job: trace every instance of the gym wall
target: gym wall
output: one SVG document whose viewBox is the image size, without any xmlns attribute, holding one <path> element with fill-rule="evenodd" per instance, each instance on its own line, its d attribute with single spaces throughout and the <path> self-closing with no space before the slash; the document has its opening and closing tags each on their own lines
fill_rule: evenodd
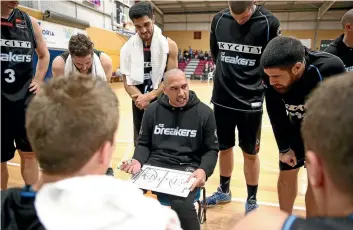
<svg viewBox="0 0 353 230">
<path fill-rule="evenodd" d="M 334 39 L 342 33 L 341 18 L 346 11 L 329 11 L 322 17 L 321 21 L 316 22 L 317 12 L 303 12 L 281 13 L 273 13 L 280 20 L 281 24 L 282 34 L 286 36 L 293 36 L 299 39 L 311 39 L 311 49 L 319 49 L 321 40 L 325 40 Z M 179 48 L 187 50 L 190 45 L 193 49 L 204 50 L 209 50 L 209 45 L 210 27 L 214 14 L 182 14 L 178 15 L 164 15 L 164 34 L 172 39 L 177 43 Z M 194 32 L 201 32 L 201 39 L 194 39 Z"/>
<path fill-rule="evenodd" d="M 113 66 L 113 72 L 115 72 L 119 65 L 120 61 L 120 50 L 123 44 L 126 42 L 127 38 L 115 32 L 104 29 L 91 26 L 91 27 L 86 29 L 87 34 L 95 44 L 95 48 L 101 50 L 107 54 L 112 58 Z M 52 76 L 51 71 L 51 65 L 54 58 L 59 55 L 66 50 L 49 49 L 51 55 L 50 60 L 49 67 L 45 78 L 49 78 Z M 20 9 L 26 12 L 31 16 L 39 20 L 43 20 L 43 15 L 39 10 L 32 9 L 25 7 L 19 6 Z M 36 65 L 37 59 L 35 55 L 33 64 Z"/>
</svg>

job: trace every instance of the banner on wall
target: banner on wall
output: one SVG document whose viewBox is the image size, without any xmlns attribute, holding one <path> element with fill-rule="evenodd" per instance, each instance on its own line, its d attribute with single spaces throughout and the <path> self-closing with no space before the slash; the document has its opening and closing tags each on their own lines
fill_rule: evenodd
<svg viewBox="0 0 353 230">
<path fill-rule="evenodd" d="M 310 49 L 311 49 L 311 39 L 299 39 L 304 46 Z"/>
<path fill-rule="evenodd" d="M 76 35 L 77 33 L 81 33 L 87 35 L 87 31 L 79 29 L 73 27 L 65 26 L 45 21 L 39 20 L 38 21 L 38 22 L 42 30 L 42 33 L 48 48 L 61 49 L 65 49 L 65 51 L 68 47 L 68 43 L 72 35 Z"/>
</svg>

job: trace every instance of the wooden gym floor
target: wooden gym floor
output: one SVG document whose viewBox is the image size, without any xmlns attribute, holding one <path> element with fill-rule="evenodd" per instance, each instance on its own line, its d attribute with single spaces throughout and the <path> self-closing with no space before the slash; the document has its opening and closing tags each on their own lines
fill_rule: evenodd
<svg viewBox="0 0 353 230">
<path fill-rule="evenodd" d="M 272 210 L 278 209 L 277 185 L 278 171 L 278 151 L 267 114 L 268 113 L 264 112 L 261 139 L 261 146 L 259 155 L 261 164 L 259 186 L 257 198 L 261 209 Z M 228 229 L 235 224 L 237 220 L 244 216 L 244 204 L 246 197 L 246 186 L 243 171 L 243 157 L 239 148 L 235 146 L 235 160 L 234 169 L 231 182 L 231 189 L 233 198 L 233 202 L 221 206 L 208 209 L 207 216 L 207 222 L 202 225 L 202 230 L 213 230 Z M 134 148 L 133 145 L 133 137 L 131 100 L 125 91 L 122 82 L 111 83 L 111 85 L 119 99 L 120 103 L 120 122 L 117 140 L 117 146 L 113 158 L 113 165 L 115 169 L 122 159 L 127 159 L 132 156 Z M 212 107 L 210 100 L 212 92 L 212 83 L 202 82 L 193 79 L 190 83 L 190 89 L 196 92 L 198 96 L 203 102 Z M 299 193 L 295 203 L 295 207 L 294 214 L 305 216 L 304 205 L 304 196 L 307 184 L 306 171 L 302 169 L 299 174 Z M 15 157 L 9 164 L 9 187 L 22 186 L 23 182 L 20 172 L 20 159 L 17 153 Z M 209 179 L 206 186 L 208 196 L 215 191 L 219 184 L 219 170 L 217 164 L 214 174 Z M 128 179 L 128 175 L 119 171 L 115 171 L 115 178 Z"/>
</svg>

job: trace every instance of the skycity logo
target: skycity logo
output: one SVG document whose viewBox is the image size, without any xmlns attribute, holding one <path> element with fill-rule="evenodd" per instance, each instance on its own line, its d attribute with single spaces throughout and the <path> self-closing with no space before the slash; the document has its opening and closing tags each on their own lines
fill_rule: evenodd
<svg viewBox="0 0 353 230">
<path fill-rule="evenodd" d="M 15 40 L 11 40 L 1 39 L 1 46 L 8 47 L 25 48 L 31 48 L 31 42 L 25 41 Z"/>
<path fill-rule="evenodd" d="M 255 54 L 260 55 L 262 52 L 262 47 L 260 46 L 253 46 L 238 44 L 228 43 L 222 42 L 218 42 L 219 48 L 221 50 L 231 51 L 244 53 Z"/>
</svg>

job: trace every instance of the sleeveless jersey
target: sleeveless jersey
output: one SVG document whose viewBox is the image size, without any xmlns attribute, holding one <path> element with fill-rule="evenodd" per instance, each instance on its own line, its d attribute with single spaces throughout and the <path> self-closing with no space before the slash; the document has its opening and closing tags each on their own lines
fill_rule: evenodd
<svg viewBox="0 0 353 230">
<path fill-rule="evenodd" d="M 140 92 L 144 94 L 152 91 L 153 89 L 152 79 L 151 75 L 152 75 L 151 57 L 151 53 L 150 46 L 146 46 L 144 43 L 143 47 L 144 59 L 144 83 L 136 86 L 140 91 Z"/>
<path fill-rule="evenodd" d="M 31 83 L 33 76 L 33 72 L 34 68 L 32 64 L 33 57 L 36 46 L 36 43 L 33 29 L 31 21 L 28 15 L 24 12 L 18 9 L 14 9 L 8 19 L 1 18 L 1 76 L 2 80 L 1 87 L 2 95 L 10 101 L 16 101 L 24 99 L 29 91 L 29 86 Z"/>
</svg>

